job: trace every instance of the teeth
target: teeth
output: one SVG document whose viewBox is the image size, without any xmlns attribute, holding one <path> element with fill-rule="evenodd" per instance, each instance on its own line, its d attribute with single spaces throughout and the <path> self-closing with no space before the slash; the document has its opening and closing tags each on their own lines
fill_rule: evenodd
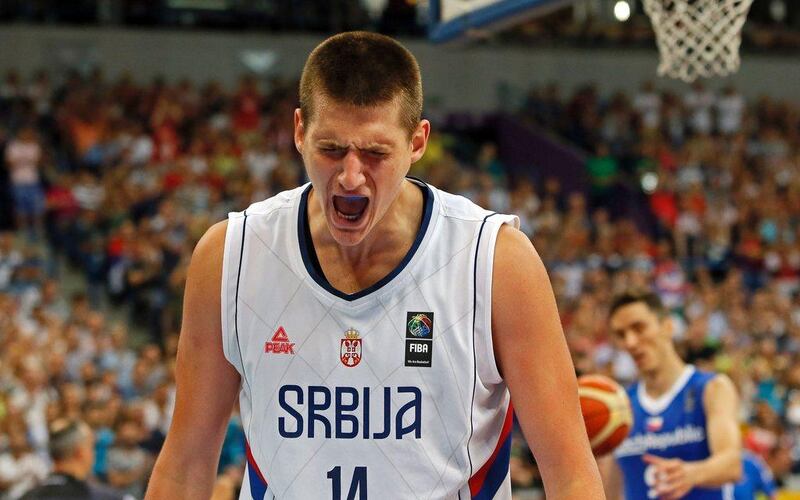
<svg viewBox="0 0 800 500">
<path fill-rule="evenodd" d="M 360 217 L 360 213 L 359 215 L 346 215 L 342 213 L 337 210 L 337 214 L 341 217 L 345 219 L 350 221 L 354 221 L 358 219 Z"/>
</svg>

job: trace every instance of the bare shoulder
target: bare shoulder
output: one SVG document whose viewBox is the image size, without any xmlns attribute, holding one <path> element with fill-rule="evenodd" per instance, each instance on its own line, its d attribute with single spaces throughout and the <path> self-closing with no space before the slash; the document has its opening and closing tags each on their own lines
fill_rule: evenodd
<svg viewBox="0 0 800 500">
<path fill-rule="evenodd" d="M 227 220 L 215 224 L 207 230 L 194 249 L 188 269 L 185 292 L 184 307 L 184 313 L 183 330 L 197 331 L 196 319 L 201 319 L 205 322 L 212 321 L 214 325 L 220 325 L 220 297 L 225 239 L 228 224 Z"/>
<path fill-rule="evenodd" d="M 504 224 L 499 231 L 495 247 L 493 278 L 493 293 L 500 292 L 521 285 L 541 285 L 542 281 L 547 279 L 547 272 L 541 259 L 528 237 L 520 230 L 508 224 Z"/>
<path fill-rule="evenodd" d="M 225 236 L 227 231 L 228 221 L 224 220 L 213 225 L 207 230 L 198 242 L 194 250 L 192 257 L 192 262 L 199 261 L 204 261 L 204 263 L 209 263 L 217 261 L 221 264 L 224 253 Z"/>
<path fill-rule="evenodd" d="M 726 406 L 730 410 L 730 406 L 736 404 L 738 400 L 738 392 L 732 380 L 726 374 L 716 374 L 707 384 L 703 395 L 703 399 L 706 407 Z"/>
<path fill-rule="evenodd" d="M 723 392 L 736 394 L 737 390 L 734 383 L 732 381 L 726 374 L 718 373 L 708 382 L 707 387 L 712 392 L 717 392 L 721 391 Z"/>
<path fill-rule="evenodd" d="M 522 231 L 509 224 L 503 224 L 500 228 L 498 233 L 496 247 L 496 259 L 504 254 L 508 254 L 515 251 L 525 253 L 535 252 L 534 248 L 529 239 Z"/>
<path fill-rule="evenodd" d="M 512 226 L 504 225 L 499 232 L 495 248 L 494 263 L 492 282 L 492 329 L 498 365 L 504 364 L 504 358 L 517 355 L 514 351 L 527 342 L 533 342 L 540 346 L 545 341 L 560 345 L 563 341 L 563 334 L 553 292 L 544 264 L 526 235 Z M 537 324 L 537 328 L 530 327 Z"/>
</svg>

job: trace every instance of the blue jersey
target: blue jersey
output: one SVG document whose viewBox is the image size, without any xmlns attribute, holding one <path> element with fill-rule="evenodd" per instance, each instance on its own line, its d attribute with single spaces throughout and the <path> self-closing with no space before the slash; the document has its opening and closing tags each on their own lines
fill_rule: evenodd
<svg viewBox="0 0 800 500">
<path fill-rule="evenodd" d="M 754 500 L 757 493 L 762 493 L 771 499 L 775 496 L 777 488 L 771 471 L 766 463 L 758 456 L 749 451 L 745 450 L 743 453 L 742 462 L 743 472 L 741 481 L 735 485 L 734 496 L 735 500 Z"/>
<path fill-rule="evenodd" d="M 678 458 L 685 461 L 695 461 L 708 458 L 710 454 L 706 432 L 706 417 L 703 405 L 703 393 L 706 385 L 716 374 L 698 371 L 692 365 L 688 365 L 670 390 L 657 399 L 647 396 L 643 383 L 636 383 L 628 389 L 633 415 L 633 426 L 628 437 L 615 451 L 614 455 L 623 473 L 625 498 L 629 500 L 657 499 L 654 488 L 655 480 L 655 467 L 643 462 L 643 455 L 650 454 L 665 458 Z M 684 498 L 690 500 L 723 500 L 732 498 L 732 485 L 721 488 L 694 488 Z"/>
</svg>

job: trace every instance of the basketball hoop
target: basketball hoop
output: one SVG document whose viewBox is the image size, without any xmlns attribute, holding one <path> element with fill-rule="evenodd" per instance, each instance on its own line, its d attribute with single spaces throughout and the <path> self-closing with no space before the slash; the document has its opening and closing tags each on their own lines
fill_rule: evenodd
<svg viewBox="0 0 800 500">
<path fill-rule="evenodd" d="M 753 0 L 643 0 L 645 10 L 652 22 L 660 55 L 658 74 L 691 82 L 700 77 L 727 76 L 737 71 L 740 63 L 739 49 L 741 42 L 741 31 Z"/>
</svg>

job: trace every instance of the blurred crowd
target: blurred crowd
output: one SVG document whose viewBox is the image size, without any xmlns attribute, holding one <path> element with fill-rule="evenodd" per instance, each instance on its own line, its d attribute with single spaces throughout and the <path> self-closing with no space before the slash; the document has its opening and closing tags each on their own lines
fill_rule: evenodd
<svg viewBox="0 0 800 500">
<path fill-rule="evenodd" d="M 591 84 L 565 97 L 556 85 L 532 89 L 520 114 L 522 120 L 554 133 L 588 153 L 585 172 L 589 187 L 586 193 L 561 193 L 556 180 L 547 180 L 542 190 L 526 188 L 525 203 L 515 205 L 551 272 L 566 334 L 579 373 L 606 373 L 625 383 L 636 376 L 630 358 L 615 348 L 603 321 L 612 293 L 629 286 L 654 287 L 673 314 L 677 326 L 676 341 L 685 361 L 729 374 L 742 394 L 741 416 L 745 446 L 764 458 L 779 479 L 787 480 L 800 469 L 800 103 L 778 101 L 765 96 L 749 104 L 732 86 L 716 92 L 697 83 L 681 95 L 656 90 L 654 84 L 646 81 L 637 93 L 601 96 Z M 639 199 L 643 202 L 619 211 L 620 197 Z M 523 447 L 519 467 L 531 472 Z"/>
<path fill-rule="evenodd" d="M 228 212 L 296 185 L 303 179 L 300 164 L 295 156 L 292 135 L 295 86 L 273 81 L 263 94 L 253 79 L 243 78 L 240 87 L 229 92 L 213 82 L 200 88 L 189 82 L 137 84 L 124 77 L 110 84 L 99 72 L 84 79 L 74 74 L 55 86 L 44 73 L 27 80 L 10 73 L 0 88 L 0 142 L 5 167 L 0 172 L 0 210 L 18 230 L 0 232 L 0 433 L 0 488 L 12 499 L 48 473 L 47 424 L 61 417 L 82 419 L 92 427 L 97 440 L 94 476 L 139 498 L 169 423 L 174 393 L 174 361 L 185 272 L 193 246 L 211 223 L 224 219 Z M 241 427 L 234 418 L 220 470 L 241 465 L 244 454 Z M 63 267 L 80 270 L 87 284 L 86 291 L 68 296 L 60 292 Z M 128 323 L 142 326 L 145 335 L 134 342 L 129 341 Z M 122 320 L 112 323 L 107 311 L 124 308 Z"/>
<path fill-rule="evenodd" d="M 170 420 L 174 394 L 174 364 L 184 280 L 190 252 L 205 230 L 228 213 L 305 181 L 292 137 L 296 82 L 242 78 L 236 89 L 187 81 L 142 83 L 124 75 L 111 81 L 99 71 L 55 81 L 47 74 L 7 75 L 0 86 L 0 220 L 17 229 L 0 235 L 0 492 L 15 499 L 49 472 L 48 424 L 60 418 L 80 419 L 90 425 L 96 439 L 93 477 L 140 498 Z M 465 195 L 491 210 L 516 213 L 549 268 L 571 350 L 579 373 L 606 373 L 625 383 L 636 377 L 633 362 L 612 344 L 603 321 L 611 291 L 631 285 L 655 287 L 676 318 L 678 346 L 687 361 L 730 374 L 742 394 L 741 418 L 747 447 L 763 457 L 782 481 L 800 471 L 800 135 L 800 105 L 765 98 L 749 103 L 732 87 L 719 92 L 697 85 L 680 96 L 645 83 L 637 93 L 603 96 L 591 85 L 568 94 L 555 85 L 532 89 L 517 118 L 586 152 L 586 192 L 565 192 L 562 179 L 510 174 L 496 145 L 440 130 L 432 134 L 427 154 L 411 171 L 443 189 Z M 218 499 L 233 495 L 244 458 L 241 424 L 234 415 L 223 449 Z M 537 484 L 536 469 L 524 440 L 517 439 L 513 450 L 513 481 L 521 488 Z M 79 270 L 87 284 L 85 292 L 65 294 L 60 279 L 65 269 Z M 620 208 L 615 204 L 622 192 L 641 202 Z M 133 325 L 142 326 L 143 336 L 131 335 Z"/>
</svg>

